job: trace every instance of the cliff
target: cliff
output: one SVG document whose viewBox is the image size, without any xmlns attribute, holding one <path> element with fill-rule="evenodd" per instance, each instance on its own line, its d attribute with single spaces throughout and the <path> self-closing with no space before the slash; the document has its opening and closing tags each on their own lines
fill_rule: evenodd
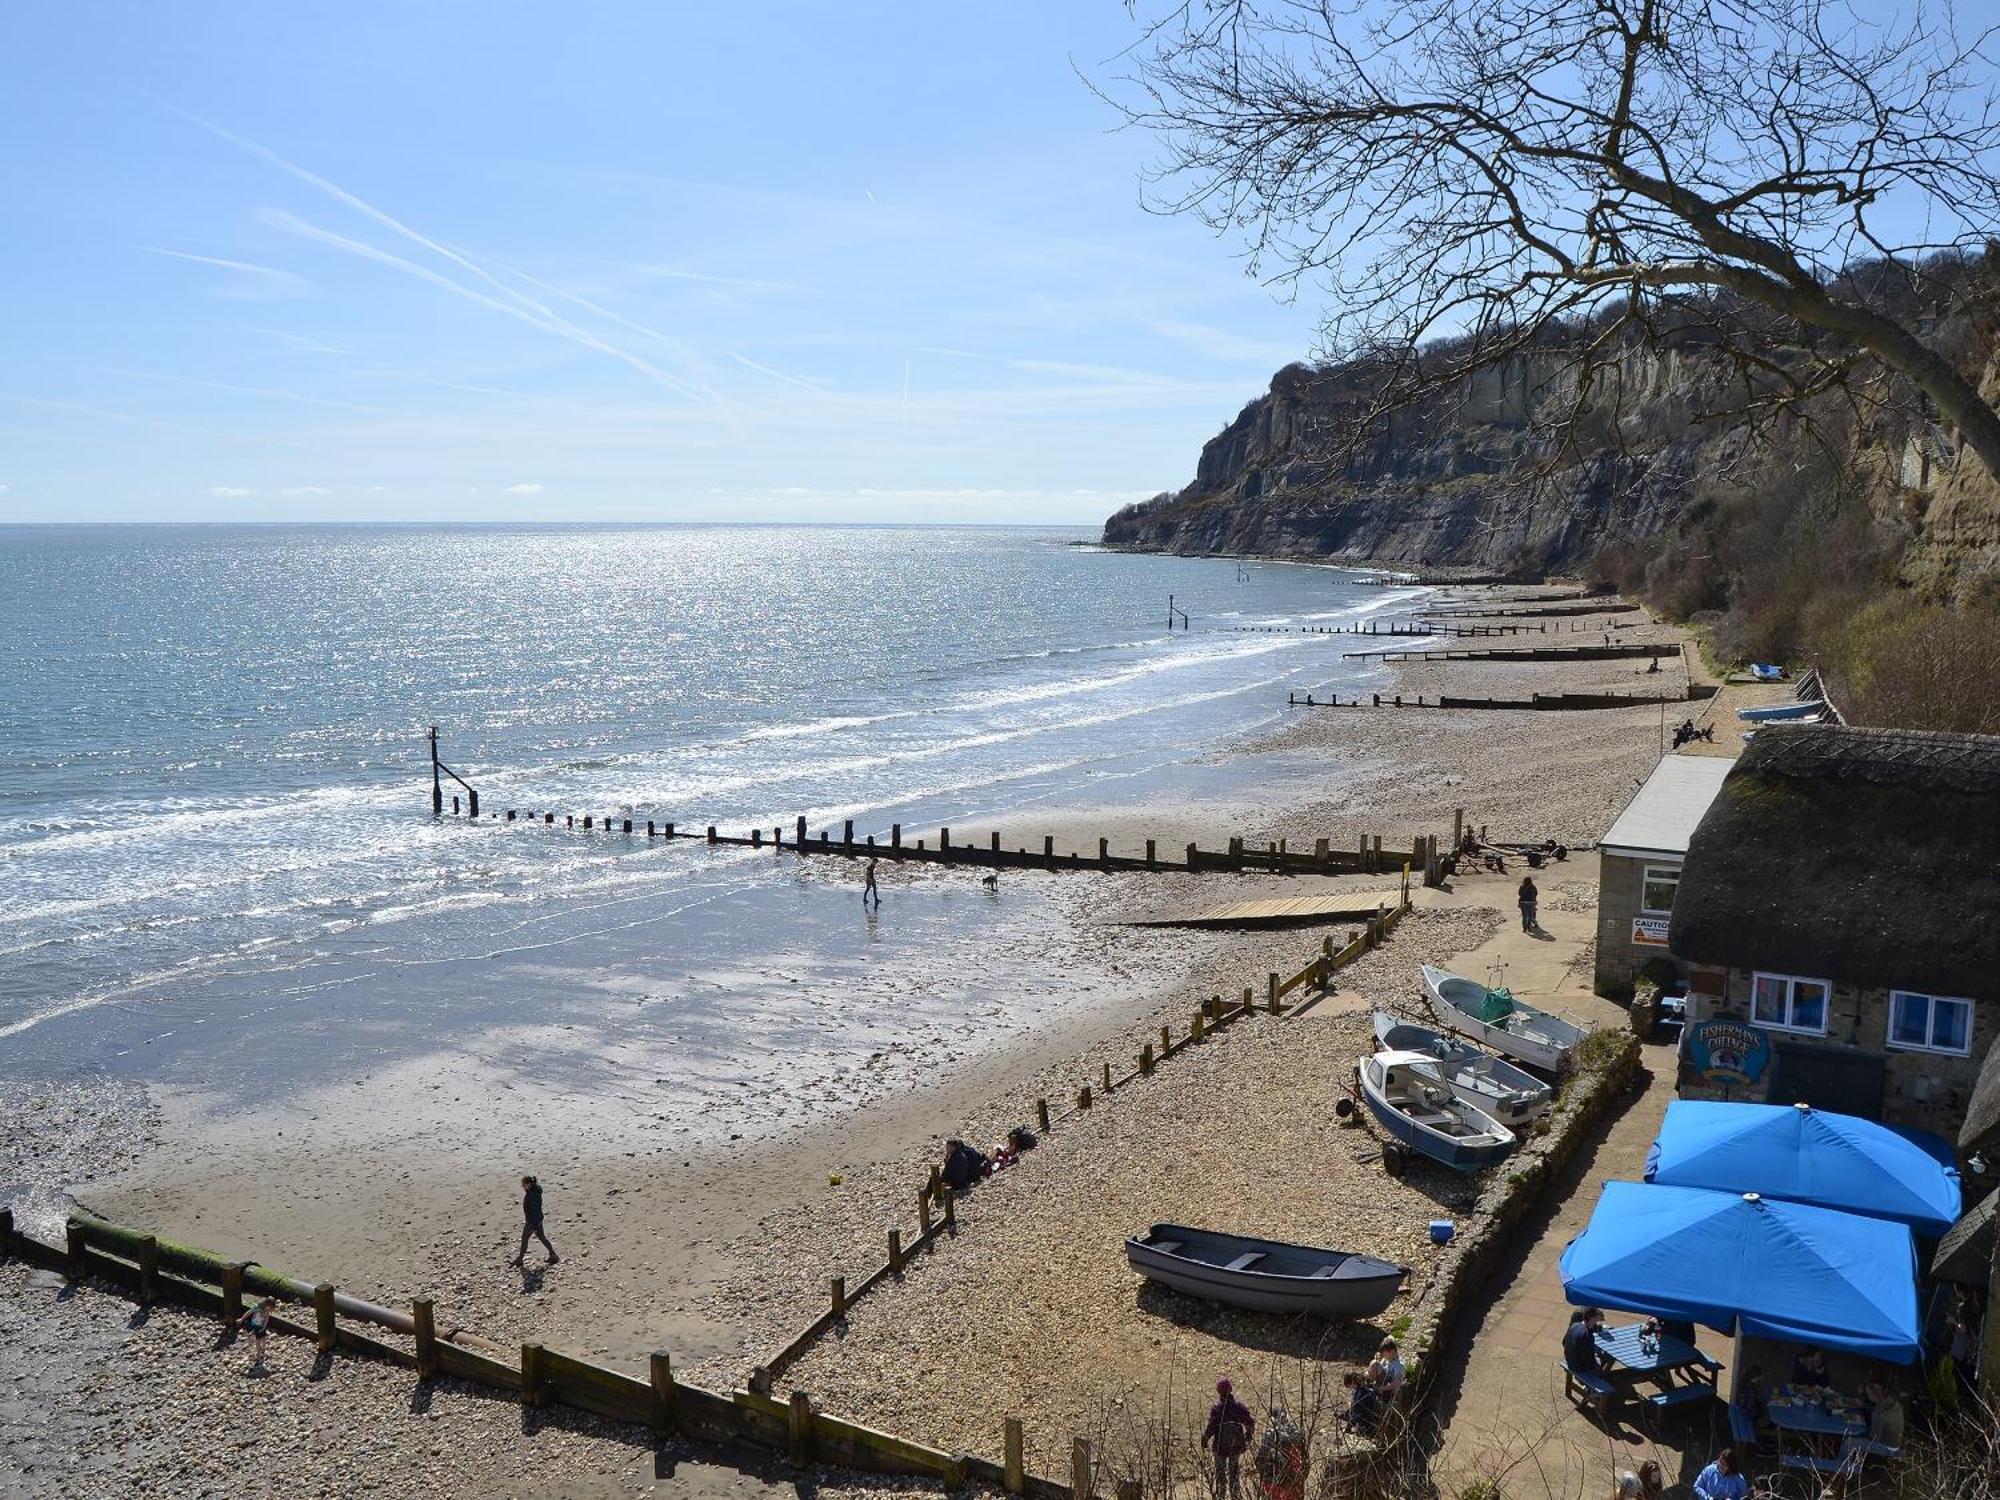
<svg viewBox="0 0 2000 1500">
<path fill-rule="evenodd" d="M 1555 357 L 1525 356 L 1482 372 L 1421 407 L 1398 413 L 1357 445 L 1353 435 L 1369 377 L 1354 367 L 1288 366 L 1203 449 L 1190 485 L 1117 512 L 1104 526 L 1106 544 L 1186 554 L 1238 554 L 1531 576 L 1576 567 L 1615 548 L 1637 546 L 1730 505 L 1755 505 L 1775 467 L 1793 467 L 1771 431 L 1730 417 L 1734 373 L 1697 344 L 1662 349 L 1634 344 L 1598 380 L 1566 444 L 1559 445 L 1547 416 L 1579 406 L 1567 368 Z M 1931 594 L 1958 595 L 1994 587 L 2000 576 L 2000 489 L 1971 456 L 1955 464 L 1948 435 L 1881 416 L 1862 422 L 1834 420 L 1849 468 L 1864 475 L 1865 503 L 1895 538 L 1905 576 Z"/>
</svg>

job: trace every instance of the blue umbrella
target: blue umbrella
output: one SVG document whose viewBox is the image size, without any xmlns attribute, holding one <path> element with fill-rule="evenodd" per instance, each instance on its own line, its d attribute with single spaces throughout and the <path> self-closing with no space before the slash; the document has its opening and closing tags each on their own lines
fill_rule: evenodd
<svg viewBox="0 0 2000 1500">
<path fill-rule="evenodd" d="M 1961 1215 L 1961 1193 L 1957 1169 L 1910 1133 L 1857 1117 L 1797 1106 L 1674 1100 L 1646 1161 L 1645 1180 L 1660 1185 L 1759 1193 L 1766 1197 L 1833 1208 L 1907 1224 L 1919 1236 L 1941 1237 Z"/>
<path fill-rule="evenodd" d="M 1560 1263 L 1566 1298 L 1575 1305 L 1601 1305 L 1703 1324 L 1719 1331 L 1850 1351 L 1897 1363 L 1911 1363 L 1921 1356 L 1914 1245 L 1908 1228 L 1888 1221 L 1747 1194 L 1614 1181 L 1607 1183 L 1589 1224 L 1564 1250 Z"/>
</svg>

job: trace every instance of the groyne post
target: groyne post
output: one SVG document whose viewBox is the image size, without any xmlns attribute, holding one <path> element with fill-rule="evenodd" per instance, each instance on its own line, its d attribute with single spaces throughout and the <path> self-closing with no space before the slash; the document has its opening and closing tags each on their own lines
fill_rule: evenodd
<svg viewBox="0 0 2000 1500">
<path fill-rule="evenodd" d="M 320 1283 L 313 1288 L 313 1302 L 315 1317 L 317 1351 L 322 1354 L 330 1353 L 335 1346 L 337 1333 L 336 1326 L 335 1287 L 330 1284 Z"/>
<path fill-rule="evenodd" d="M 1149 838 L 1145 842 L 1145 856 L 1146 864 L 1149 870 L 1157 869 L 1156 844 L 1154 839 Z"/>
<path fill-rule="evenodd" d="M 814 1458 L 814 1414 L 809 1396 L 804 1391 L 793 1391 L 789 1404 L 789 1457 L 794 1467 L 803 1468 L 809 1466 Z"/>
<path fill-rule="evenodd" d="M 429 1380 L 435 1374 L 437 1362 L 433 1299 L 417 1298 L 412 1300 L 412 1316 L 417 1365 L 417 1376 L 420 1381 Z"/>
<path fill-rule="evenodd" d="M 805 852 L 807 845 L 807 819 L 801 815 L 796 818 L 795 832 L 796 848 L 801 854 Z"/>
<path fill-rule="evenodd" d="M 246 1265 L 240 1262 L 225 1264 L 222 1269 L 222 1315 L 225 1322 L 235 1324 L 243 1315 L 243 1287 Z"/>
<path fill-rule="evenodd" d="M 522 1402 L 525 1407 L 536 1408 L 544 1406 L 547 1400 L 543 1365 L 544 1347 L 538 1343 L 522 1343 L 520 1361 Z"/>
<path fill-rule="evenodd" d="M 1092 1483 L 1092 1450 L 1088 1439 L 1078 1437 L 1073 1440 L 1071 1471 L 1071 1500 L 1090 1500 Z"/>
<path fill-rule="evenodd" d="M 887 1231 L 888 1267 L 892 1274 L 900 1274 L 903 1268 L 904 1259 L 900 1231 L 893 1228 Z"/>
<path fill-rule="evenodd" d="M 1050 1131 L 1050 1116 L 1046 1098 L 1037 1098 L 1035 1102 L 1035 1108 L 1038 1130 L 1045 1135 Z"/>
<path fill-rule="evenodd" d="M 139 1299 L 142 1306 L 151 1306 L 157 1299 L 158 1283 L 159 1251 L 157 1237 L 151 1234 L 140 1236 L 138 1249 Z"/>
<path fill-rule="evenodd" d="M 829 1278 L 829 1290 L 830 1310 L 833 1317 L 837 1319 L 845 1317 L 847 1309 L 847 1301 L 844 1277 L 836 1275 Z M 923 1216 L 928 1221 L 928 1212 Z M 920 1204 L 925 1201 L 920 1196 Z M 928 1228 L 927 1221 L 924 1227 Z"/>
<path fill-rule="evenodd" d="M 1006 1493 L 1017 1495 L 1022 1494 L 1025 1489 L 1024 1433 L 1020 1418 L 1007 1417 L 1003 1427 L 1003 1482 Z"/>
</svg>

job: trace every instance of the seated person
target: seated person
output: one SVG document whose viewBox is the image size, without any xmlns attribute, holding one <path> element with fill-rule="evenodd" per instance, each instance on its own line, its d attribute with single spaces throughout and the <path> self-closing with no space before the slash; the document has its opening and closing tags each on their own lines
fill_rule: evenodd
<svg viewBox="0 0 2000 1500">
<path fill-rule="evenodd" d="M 1595 1334 L 1603 1326 L 1604 1316 L 1601 1310 L 1593 1307 L 1573 1318 L 1563 1338 L 1563 1354 L 1566 1367 L 1576 1373 L 1598 1373 L 1603 1369 L 1605 1361 L 1601 1350 L 1596 1345 Z"/>
<path fill-rule="evenodd" d="M 1739 1376 L 1731 1403 L 1734 1410 L 1742 1416 L 1754 1427 L 1764 1422 L 1768 1414 L 1768 1403 L 1761 1384 L 1764 1372 L 1761 1364 L 1750 1364 Z"/>
<path fill-rule="evenodd" d="M 1866 1383 L 1865 1394 L 1870 1407 L 1867 1440 L 1884 1448 L 1900 1448 L 1903 1444 L 1905 1428 L 1905 1411 L 1900 1397 L 1886 1387 L 1880 1378 L 1872 1376 Z"/>
<path fill-rule="evenodd" d="M 1363 1434 L 1372 1434 L 1379 1420 L 1382 1403 L 1380 1394 L 1361 1372 L 1350 1370 L 1342 1374 L 1342 1385 L 1349 1393 L 1349 1405 L 1343 1419 L 1350 1429 Z"/>
<path fill-rule="evenodd" d="M 1400 1358 L 1398 1343 L 1393 1337 L 1385 1337 L 1380 1344 L 1375 1358 L 1366 1369 L 1365 1377 L 1381 1396 L 1385 1404 L 1393 1401 L 1402 1387 L 1407 1370 Z"/>
<path fill-rule="evenodd" d="M 1794 1387 L 1811 1388 L 1828 1388 L 1831 1383 L 1824 1352 L 1816 1347 L 1805 1351 L 1795 1358 L 1790 1382 Z"/>
<path fill-rule="evenodd" d="M 988 1157 L 956 1138 L 948 1140 L 941 1175 L 946 1186 L 956 1191 L 964 1189 L 985 1176 L 989 1169 Z"/>
</svg>

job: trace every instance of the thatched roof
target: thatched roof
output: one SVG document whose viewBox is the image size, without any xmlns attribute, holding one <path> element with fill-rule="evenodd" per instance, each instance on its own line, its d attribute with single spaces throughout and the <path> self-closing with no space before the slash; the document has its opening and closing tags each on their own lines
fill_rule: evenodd
<svg viewBox="0 0 2000 1500">
<path fill-rule="evenodd" d="M 1996 1210 L 2000 1208 L 2000 1193 L 1991 1193 L 1979 1204 L 1966 1213 L 1940 1241 L 1935 1251 L 1930 1273 L 1933 1279 L 1984 1288 L 1988 1285 L 1996 1230 Z"/>
<path fill-rule="evenodd" d="M 1894 987 L 2000 1001 L 2000 765 L 2000 737 L 1816 725 L 1765 728 L 1751 741 L 1691 839 L 1671 921 L 1670 948 L 1682 961 L 1822 977 L 1868 987 Z"/>
<path fill-rule="evenodd" d="M 2000 1040 L 1996 1040 L 1987 1051 L 1959 1138 L 1961 1153 L 1968 1155 L 1983 1150 L 1990 1155 L 2000 1154 Z"/>
</svg>

